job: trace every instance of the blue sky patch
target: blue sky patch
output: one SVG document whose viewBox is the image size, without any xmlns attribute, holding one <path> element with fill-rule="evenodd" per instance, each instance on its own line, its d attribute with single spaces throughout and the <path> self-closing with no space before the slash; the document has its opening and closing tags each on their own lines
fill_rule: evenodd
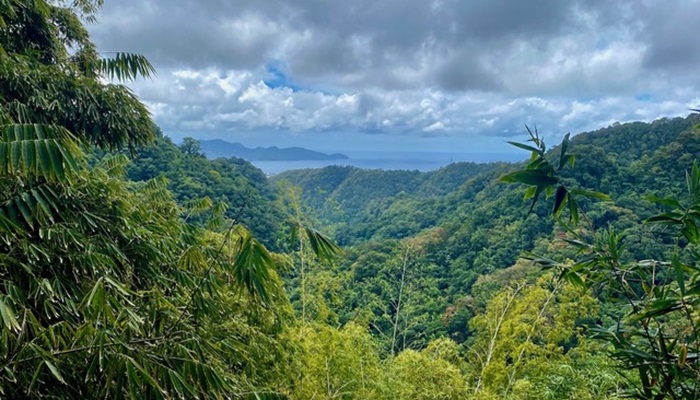
<svg viewBox="0 0 700 400">
<path fill-rule="evenodd" d="M 646 102 L 653 100 L 653 96 L 649 93 L 641 93 L 634 96 L 637 101 Z"/>
<path fill-rule="evenodd" d="M 272 63 L 268 63 L 265 67 L 266 72 L 269 77 L 263 81 L 267 86 L 273 89 L 278 88 L 289 88 L 293 91 L 296 92 L 302 89 L 292 81 L 283 70 L 283 65 L 277 61 Z"/>
</svg>

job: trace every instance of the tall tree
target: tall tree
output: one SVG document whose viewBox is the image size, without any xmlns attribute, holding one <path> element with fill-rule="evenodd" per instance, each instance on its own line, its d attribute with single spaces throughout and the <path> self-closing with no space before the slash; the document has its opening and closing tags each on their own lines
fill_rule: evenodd
<svg viewBox="0 0 700 400">
<path fill-rule="evenodd" d="M 191 137 L 185 137 L 179 147 L 182 152 L 187 156 L 194 157 L 205 157 L 201 150 L 201 145 L 199 141 Z"/>
<path fill-rule="evenodd" d="M 154 137 L 153 124 L 145 107 L 126 85 L 106 83 L 101 78 L 128 80 L 140 76 L 150 76 L 155 70 L 143 56 L 115 52 L 111 58 L 101 58 L 81 21 L 81 17 L 91 19 L 102 2 L 98 0 L 78 0 L 72 7 L 62 6 L 63 2 L 5 0 L 0 8 L 0 123 L 35 123 L 60 126 L 68 130 L 82 142 L 109 148 L 132 147 L 150 142 Z"/>
<path fill-rule="evenodd" d="M 225 234 L 215 234 L 187 225 L 180 216 L 193 213 L 175 204 L 160 178 L 137 185 L 124 180 L 125 156 L 108 156 L 91 169 L 83 160 L 81 148 L 94 145 L 107 149 L 132 148 L 153 140 L 154 126 L 144 105 L 122 84 L 105 83 L 106 79 L 126 80 L 152 73 L 152 68 L 143 57 L 119 53 L 108 59 L 101 59 L 80 20 L 91 19 L 102 1 L 77 0 L 67 7 L 64 2 L 0 0 L 0 271 L 0 395 L 9 398 L 158 398 L 179 397 L 222 398 L 241 397 L 268 384 L 257 365 L 271 360 L 250 355 L 275 354 L 273 341 L 285 311 L 285 300 L 273 268 L 273 258 L 246 230 L 232 222 Z"/>
</svg>

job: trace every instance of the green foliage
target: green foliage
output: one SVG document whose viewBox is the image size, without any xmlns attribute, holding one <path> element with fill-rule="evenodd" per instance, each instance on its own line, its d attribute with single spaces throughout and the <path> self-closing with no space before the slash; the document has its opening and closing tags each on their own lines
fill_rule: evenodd
<svg viewBox="0 0 700 400">
<path fill-rule="evenodd" d="M 274 181 L 287 181 L 301 188 L 303 204 L 312 210 L 311 214 L 336 233 L 334 238 L 342 245 L 355 244 L 365 239 L 401 238 L 413 235 L 431 226 L 438 220 L 442 210 L 440 204 L 435 204 L 440 197 L 459 188 L 465 181 L 483 171 L 488 170 L 494 166 L 490 164 L 456 163 L 431 173 L 421 173 L 417 171 L 395 171 L 363 170 L 358 168 L 333 166 L 315 170 L 289 171 L 274 177 Z"/>
<path fill-rule="evenodd" d="M 300 203 L 299 192 L 296 188 L 280 182 L 277 187 L 280 193 L 279 201 L 281 209 L 286 209 L 289 216 L 289 236 L 288 247 L 292 255 L 292 262 L 295 268 L 292 269 L 289 277 L 295 284 L 297 291 L 290 294 L 295 304 L 299 304 L 302 322 L 307 320 L 307 305 L 313 309 L 313 319 L 320 321 L 326 320 L 330 317 L 326 303 L 322 296 L 332 296 L 331 289 L 333 283 L 328 284 L 328 280 L 323 275 L 323 266 L 333 266 L 342 251 L 335 243 L 316 230 L 311 227 L 309 222 L 303 212 Z M 309 282 L 307 270 L 311 267 L 317 270 L 314 279 Z M 312 284 L 317 290 L 310 293 L 307 289 L 307 282 Z M 327 290 L 320 290 L 322 286 Z"/>
<path fill-rule="evenodd" d="M 388 384 L 391 389 L 391 397 L 396 399 L 407 400 L 415 399 L 420 400 L 436 399 L 445 400 L 467 399 L 467 388 L 465 380 L 456 366 L 441 358 L 430 349 L 420 352 L 409 349 L 399 354 L 391 361 L 387 371 L 389 375 Z"/>
<path fill-rule="evenodd" d="M 163 175 L 168 179 L 168 187 L 173 193 L 178 203 L 185 204 L 207 197 L 217 204 L 226 204 L 225 217 L 236 220 L 250 229 L 255 237 L 270 248 L 283 249 L 282 224 L 285 220 L 282 210 L 278 207 L 274 191 L 263 173 L 247 161 L 240 159 L 226 159 L 208 160 L 201 155 L 198 142 L 193 139 L 184 141 L 180 147 L 174 145 L 169 138 L 159 135 L 155 144 L 138 149 L 134 161 L 128 168 L 128 178 L 137 181 L 144 181 Z M 209 211 L 190 216 L 189 222 L 202 226 L 213 216 Z"/>
<path fill-rule="evenodd" d="M 557 180 L 551 191 L 551 199 L 559 198 L 558 206 L 561 223 L 571 216 L 569 198 L 573 199 L 574 210 L 587 210 L 580 214 L 579 234 L 587 235 L 588 230 L 611 226 L 628 232 L 623 261 L 666 258 L 674 243 L 670 238 L 658 239 L 656 234 L 641 222 L 656 212 L 656 205 L 638 200 L 646 194 L 679 193 L 678 184 L 683 178 L 682 169 L 666 168 L 675 158 L 690 159 L 700 154 L 694 146 L 696 134 L 685 130 L 699 121 L 697 116 L 615 126 L 570 138 L 576 149 L 576 168 L 570 168 L 571 145 L 562 153 L 556 146 L 539 165 L 531 160 L 519 165 L 458 163 L 437 171 L 422 173 L 399 171 L 365 171 L 344 167 L 329 167 L 317 170 L 290 171 L 274 179 L 285 179 L 300 186 L 301 208 L 314 219 L 315 225 L 332 234 L 339 243 L 350 244 L 334 269 L 318 268 L 318 280 L 311 271 L 306 280 L 332 292 L 324 296 L 326 316 L 332 321 L 360 320 L 367 323 L 389 350 L 401 275 L 402 245 L 413 238 L 439 232 L 439 237 L 411 256 L 409 262 L 404 320 L 407 344 L 421 348 L 434 338 L 445 335 L 459 342 L 467 341 L 472 333 L 468 323 L 475 311 L 473 285 L 483 277 L 514 265 L 522 254 L 533 251 L 548 259 L 564 253 L 566 257 L 574 257 L 576 251 L 559 240 L 551 242 L 551 237 L 572 239 L 549 217 L 556 203 L 537 202 L 525 219 L 523 205 L 532 206 L 532 197 L 523 201 L 523 193 L 514 185 L 499 184 L 498 178 L 530 165 L 537 175 L 539 167 L 548 168 L 544 175 Z M 369 185 L 383 185 L 384 180 L 397 181 L 381 190 L 369 191 Z M 300 286 L 297 278 L 289 279 L 293 293 Z M 609 193 L 616 201 L 602 201 L 601 191 Z M 526 145 L 540 151 L 532 141 Z M 581 276 L 568 274 L 573 281 Z M 548 195 L 544 188 L 540 201 Z M 649 178 L 647 172 L 656 174 Z"/>
<path fill-rule="evenodd" d="M 587 339 L 593 331 L 587 324 L 612 326 L 619 321 L 626 323 L 623 292 L 615 292 L 596 282 L 604 281 L 605 262 L 598 263 L 594 275 L 578 264 L 595 252 L 617 257 L 630 286 L 640 294 L 644 289 L 631 267 L 638 260 L 671 259 L 676 243 L 688 248 L 678 256 L 684 266 L 691 265 L 689 239 L 681 233 L 678 239 L 651 229 L 642 223 L 657 212 L 656 205 L 638 201 L 644 194 L 663 199 L 680 192 L 677 183 L 683 179 L 675 161 L 697 158 L 696 133 L 686 129 L 697 123 L 697 117 L 618 125 L 575 138 L 549 152 L 535 131 L 526 147 L 533 157 L 522 165 L 487 165 L 470 175 L 469 166 L 459 165 L 431 173 L 367 173 L 339 167 L 285 173 L 283 178 L 301 186 L 299 209 L 317 217 L 316 226 L 331 227 L 340 242 L 354 244 L 335 268 L 309 268 L 305 279 L 307 303 L 315 320 L 335 324 L 355 321 L 367 327 L 376 339 L 378 352 L 386 359 L 386 372 L 401 356 L 416 361 L 404 370 L 409 382 L 385 380 L 383 398 L 397 396 L 403 384 L 409 397 L 420 395 L 410 383 L 425 374 L 423 354 L 436 338 L 448 336 L 464 344 L 448 364 L 461 372 L 460 387 L 468 387 L 467 395 L 482 398 L 614 398 L 639 384 L 639 377 L 626 374 L 632 381 L 624 381 L 605 351 L 614 349 L 606 343 Z M 542 272 L 519 263 L 510 268 L 518 257 L 533 250 L 541 256 L 527 256 L 556 270 L 567 284 L 552 280 L 538 280 Z M 611 251 L 610 234 L 591 242 L 595 231 L 611 226 L 615 232 L 625 230 L 622 250 Z M 494 182 L 501 177 L 532 186 L 526 196 L 530 212 L 523 218 L 523 196 L 517 189 Z M 492 328 L 500 315 L 494 308 L 510 296 L 513 300 L 494 339 Z M 690 203 L 679 202 L 679 211 L 668 210 L 668 218 L 678 221 L 681 215 L 690 215 Z M 379 192 L 366 190 L 369 185 L 381 185 L 384 179 L 394 181 Z M 574 287 L 591 284 L 595 297 L 583 294 Z M 493 342 L 492 360 L 485 366 L 480 361 L 487 352 Z M 598 250 L 577 248 L 576 243 L 594 243 Z M 611 330 L 617 337 L 634 342 L 636 337 Z M 657 286 L 673 274 L 657 272 Z M 298 291 L 299 279 L 291 277 L 292 292 Z M 571 147 L 575 142 L 577 155 L 574 169 Z M 692 238 L 693 229 L 689 223 L 685 234 Z M 678 307 L 678 303 L 668 303 L 669 310 Z M 556 214 L 554 222 L 543 216 Z M 626 364 L 626 370 L 632 371 L 636 365 Z M 689 331 L 679 323 L 675 329 Z M 659 201 L 673 207 L 671 200 Z M 609 192 L 616 202 L 601 192 Z M 549 196 L 551 204 L 541 201 Z"/>
<path fill-rule="evenodd" d="M 636 122 L 617 124 L 572 138 L 572 145 L 581 150 L 582 145 L 590 145 L 596 148 L 604 149 L 607 154 L 614 154 L 620 164 L 625 165 L 637 161 L 645 155 L 649 155 L 659 148 L 666 146 L 677 140 L 679 134 L 689 131 L 699 122 L 698 115 L 691 114 L 688 118 L 661 118 L 650 123 Z M 586 154 L 580 151 L 579 155 Z"/>
<path fill-rule="evenodd" d="M 114 57 L 109 59 L 101 59 L 97 70 L 106 77 L 110 79 L 125 80 L 133 80 L 140 76 L 145 77 L 149 77 L 155 74 L 155 69 L 145 57 L 137 54 L 121 53 L 116 53 Z"/>
<path fill-rule="evenodd" d="M 573 226 L 563 226 L 570 238 L 565 240 L 578 251 L 574 263 L 558 263 L 549 259 L 536 258 L 535 261 L 545 266 L 559 269 L 562 276 L 580 285 L 585 283 L 598 289 L 605 300 L 615 306 L 615 320 L 609 327 L 599 326 L 592 329 L 593 336 L 611 345 L 610 354 L 618 363 L 621 372 L 629 381 L 629 394 L 646 399 L 675 398 L 695 398 L 698 394 L 698 380 L 700 376 L 695 355 L 699 349 L 697 306 L 699 299 L 696 284 L 700 277 L 696 264 L 700 258 L 696 250 L 700 236 L 697 231 L 700 220 L 700 170 L 695 162 L 691 170 L 686 174 L 687 200 L 683 202 L 673 197 L 648 196 L 649 200 L 667 209 L 667 211 L 647 219 L 647 223 L 665 227 L 662 233 L 673 231 L 675 247 L 667 260 L 626 260 L 625 234 L 610 228 L 596 232 L 591 240 Z"/>
<path fill-rule="evenodd" d="M 298 399 L 381 399 L 381 366 L 375 345 L 370 335 L 359 326 L 351 324 L 339 329 L 327 326 L 303 324 L 290 332 L 293 341 L 299 344 L 300 352 L 294 359 L 298 376 L 292 376 L 295 380 L 290 398 Z"/>
<path fill-rule="evenodd" d="M 193 157 L 204 157 L 203 152 L 202 154 L 200 142 L 191 137 L 185 137 L 182 144 L 178 147 L 186 156 Z"/>
<path fill-rule="evenodd" d="M 459 351 L 456 344 L 448 340 L 436 341 L 423 351 L 407 350 L 382 362 L 379 357 L 379 350 L 371 335 L 358 325 L 352 323 L 340 328 L 316 324 L 303 324 L 290 332 L 292 342 L 297 343 L 298 349 L 293 361 L 299 374 L 290 376 L 292 380 L 290 398 L 307 399 L 315 398 L 324 399 L 467 399 L 466 381 L 458 366 L 460 360 Z"/>
<path fill-rule="evenodd" d="M 239 398 L 258 393 L 275 393 L 280 371 L 274 362 L 286 351 L 279 339 L 282 324 L 292 316 L 274 268 L 275 258 L 233 220 L 226 234 L 217 234 L 188 224 L 180 217 L 186 212 L 175 203 L 162 177 L 135 184 L 124 179 L 126 157 L 112 154 L 88 167 L 80 149 L 94 145 L 112 150 L 144 144 L 154 138 L 153 124 L 145 108 L 125 86 L 104 83 L 103 78 L 129 79 L 152 73 L 152 68 L 142 56 L 121 54 L 110 60 L 100 59 L 79 18 L 91 18 L 102 2 L 81 0 L 68 7 L 62 2 L 7 0 L 0 9 L 0 245 L 0 395 L 9 398 Z M 213 202 L 190 202 L 187 215 L 202 213 Z M 213 209 L 213 216 L 220 216 L 221 208 Z"/>
<path fill-rule="evenodd" d="M 2 233 L 3 275 L 2 317 L 4 324 L 0 345 L 5 361 L 0 388 L 9 398 L 42 396 L 73 397 L 79 393 L 91 397 L 121 397 L 136 393 L 159 397 L 169 393 L 183 395 L 199 393 L 219 394 L 232 393 L 249 383 L 239 382 L 225 361 L 236 359 L 240 353 L 239 330 L 252 328 L 239 323 L 225 328 L 211 329 L 222 318 L 236 320 L 249 318 L 232 299 L 238 298 L 249 303 L 259 297 L 270 301 L 270 272 L 262 273 L 271 256 L 258 253 L 244 257 L 250 239 L 243 237 L 229 250 L 236 258 L 225 257 L 214 248 L 222 243 L 181 222 L 179 208 L 171 200 L 161 181 L 152 181 L 135 189 L 100 165 L 90 170 L 79 170 L 74 184 L 53 183 L 52 192 L 56 194 L 54 220 L 36 218 L 34 225 L 13 216 L 8 207 L 2 210 L 14 224 L 24 228 Z M 240 298 L 240 288 L 247 288 L 251 296 Z M 236 273 L 242 269 L 248 271 L 247 276 Z M 248 359 L 242 366 L 258 361 Z M 272 325 L 265 335 L 275 332 Z M 284 301 L 277 293 L 277 302 Z"/>
<path fill-rule="evenodd" d="M 16 176 L 24 178 L 43 178 L 65 182 L 73 171 L 77 170 L 74 154 L 80 155 L 75 139 L 68 131 L 60 127 L 34 124 L 12 124 L 2 126 L 2 139 L 0 143 L 0 173 L 7 176 Z"/>
<path fill-rule="evenodd" d="M 564 183 L 560 174 L 563 168 L 568 165 L 574 166 L 575 156 L 567 152 L 570 144 L 569 133 L 565 136 L 560 146 L 558 161 L 556 165 L 550 162 L 547 157 L 547 149 L 544 141 L 539 135 L 537 130 L 533 131 L 526 127 L 530 137 L 529 141 L 533 143 L 535 147 L 514 142 L 509 143 L 531 152 L 530 162 L 523 169 L 501 176 L 500 181 L 508 183 L 522 183 L 530 186 L 525 193 L 525 199 L 533 199 L 528 212 L 532 211 L 543 192 L 548 197 L 554 196 L 554 204 L 552 214 L 555 219 L 559 218 L 563 210 L 568 206 L 570 222 L 577 224 L 579 220 L 579 206 L 574 196 L 578 195 L 603 200 L 610 200 L 608 196 L 602 193 L 580 189 L 569 189 Z"/>
<path fill-rule="evenodd" d="M 301 187 L 282 186 L 276 193 L 260 170 L 240 159 L 206 160 L 196 140 L 188 137 L 179 148 L 158 131 L 145 108 L 122 82 L 155 73 L 143 56 L 120 53 L 106 59 L 99 56 L 80 19 L 92 20 L 102 1 L 81 0 L 71 2 L 0 0 L 0 394 L 8 398 L 204 398 L 593 399 L 616 396 L 625 389 L 641 398 L 698 397 L 698 269 L 700 230 L 700 169 L 695 165 L 686 177 L 687 199 L 679 199 L 681 172 L 700 152 L 695 130 L 698 116 L 616 126 L 570 139 L 550 153 L 536 130 L 529 144 L 512 143 L 532 154 L 523 165 L 458 163 L 427 174 L 414 171 L 369 171 L 339 167 L 285 173 L 281 177 Z M 558 272 L 563 281 L 515 261 L 524 251 L 545 253 L 531 259 Z M 493 182 L 500 175 L 502 181 L 527 183 L 528 216 L 522 219 L 523 196 L 515 189 Z M 341 243 L 353 245 L 340 260 L 341 248 L 321 233 L 328 228 Z M 124 154 L 105 154 L 107 150 L 127 150 L 137 158 L 132 165 Z M 290 249 L 287 255 L 271 254 L 264 245 Z M 282 269 L 292 290 L 286 294 L 277 269 Z M 618 376 L 603 352 L 607 349 L 621 370 Z M 577 144 L 576 169 L 569 149 Z M 639 196 L 646 195 L 654 204 L 639 204 Z M 605 341 L 590 341 L 584 332 Z"/>
<path fill-rule="evenodd" d="M 620 380 L 605 360 L 596 357 L 597 348 L 586 342 L 581 335 L 579 322 L 597 315 L 597 301 L 570 284 L 566 285 L 552 281 L 552 277 L 545 275 L 530 283 L 517 280 L 509 283 L 495 294 L 487 303 L 485 310 L 477 314 L 470 322 L 474 335 L 469 344 L 469 369 L 476 382 L 473 392 L 476 398 L 495 398 L 570 399 L 607 397 L 615 394 Z"/>
<path fill-rule="evenodd" d="M 66 129 L 85 143 L 92 143 L 105 148 L 132 147 L 147 143 L 154 138 L 151 119 L 145 107 L 125 85 L 103 83 L 100 78 L 112 76 L 127 78 L 150 74 L 153 70 L 144 58 L 136 55 L 118 54 L 116 58 L 104 60 L 100 57 L 80 20 L 79 12 L 90 18 L 102 2 L 88 0 L 75 3 L 78 7 L 68 7 L 63 4 L 41 0 L 29 2 L 10 0 L 6 6 L 0 7 L 0 76 L 0 124 L 10 123 L 56 125 Z"/>
</svg>

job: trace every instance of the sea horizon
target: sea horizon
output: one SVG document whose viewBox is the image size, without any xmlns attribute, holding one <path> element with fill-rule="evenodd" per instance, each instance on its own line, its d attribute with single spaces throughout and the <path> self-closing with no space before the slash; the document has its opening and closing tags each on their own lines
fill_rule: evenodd
<svg viewBox="0 0 700 400">
<path fill-rule="evenodd" d="M 321 168 L 334 165 L 341 166 L 351 166 L 364 169 L 399 170 L 417 170 L 423 172 L 435 170 L 456 162 L 472 162 L 479 163 L 502 162 L 515 162 L 524 161 L 523 153 L 487 153 L 412 151 L 344 151 L 341 153 L 347 155 L 349 159 L 325 160 L 271 161 L 249 161 L 254 165 L 259 168 L 267 175 L 274 175 L 291 170 Z"/>
</svg>

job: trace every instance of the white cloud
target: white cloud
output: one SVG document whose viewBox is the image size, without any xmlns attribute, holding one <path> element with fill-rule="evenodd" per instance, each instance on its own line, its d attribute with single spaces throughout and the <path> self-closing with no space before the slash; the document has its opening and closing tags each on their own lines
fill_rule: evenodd
<svg viewBox="0 0 700 400">
<path fill-rule="evenodd" d="M 423 129 L 424 132 L 433 132 L 437 131 L 444 130 L 446 129 L 445 125 L 442 121 L 438 121 L 424 128 Z"/>
<path fill-rule="evenodd" d="M 609 2 L 544 0 L 540 2 L 502 1 L 404 0 L 332 2 L 278 0 L 260 1 L 190 0 L 107 1 L 99 24 L 90 28 L 101 50 L 141 52 L 153 61 L 160 74 L 151 81 L 137 81 L 133 86 L 164 130 L 223 137 L 239 132 L 274 131 L 321 135 L 329 131 L 420 136 L 513 135 L 522 132 L 524 124 L 535 124 L 547 130 L 576 132 L 614 122 L 684 114 L 689 107 L 699 107 L 700 76 L 695 72 L 700 47 L 694 39 L 692 18 L 700 8 L 700 0 L 687 0 L 670 3 L 659 0 Z"/>
</svg>

